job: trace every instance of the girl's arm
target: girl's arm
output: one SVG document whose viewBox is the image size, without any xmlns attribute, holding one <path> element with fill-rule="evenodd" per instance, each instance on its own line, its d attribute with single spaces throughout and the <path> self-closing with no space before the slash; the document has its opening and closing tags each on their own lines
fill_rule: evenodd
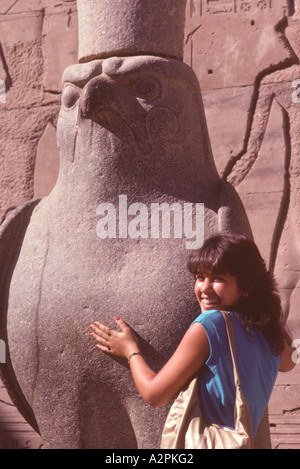
<svg viewBox="0 0 300 469">
<path fill-rule="evenodd" d="M 128 325 L 119 318 L 116 319 L 121 331 L 111 330 L 99 322 L 94 323 L 91 327 L 94 332 L 90 334 L 97 342 L 96 347 L 109 355 L 127 358 L 133 353 L 139 353 L 132 356 L 129 361 L 132 374 L 134 381 L 139 392 L 142 396 L 151 406 L 156 407 L 163 406 L 173 399 L 184 385 L 205 363 L 210 353 L 210 348 L 206 333 L 203 327 L 198 323 L 193 324 L 187 331 L 174 354 L 157 375 L 147 364 L 140 352 L 137 339 Z"/>
</svg>

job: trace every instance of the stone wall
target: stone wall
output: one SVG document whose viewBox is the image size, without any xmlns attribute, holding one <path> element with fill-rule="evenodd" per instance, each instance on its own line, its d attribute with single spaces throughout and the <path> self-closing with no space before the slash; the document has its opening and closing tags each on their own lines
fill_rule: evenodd
<svg viewBox="0 0 300 469">
<path fill-rule="evenodd" d="M 219 173 L 236 187 L 247 211 L 255 239 L 270 268 L 274 270 L 280 288 L 285 313 L 295 338 L 300 338 L 299 315 L 296 308 L 299 298 L 299 205 L 299 164 L 297 152 L 300 135 L 300 104 L 295 80 L 300 79 L 299 58 L 300 2 L 288 0 L 187 0 L 184 60 L 195 70 L 201 86 L 213 152 Z M 0 103 L 1 122 L 0 139 L 0 219 L 14 206 L 29 198 L 47 195 L 55 184 L 59 163 L 55 132 L 57 117 L 60 105 L 61 75 L 65 66 L 77 62 L 77 17 L 76 0 L 1 0 L 0 11 Z M 274 448 L 300 447 L 300 378 L 297 365 L 292 373 L 279 375 L 269 406 L 272 443 Z M 0 389 L 0 448 L 40 447 L 42 442 L 15 409 L 2 385 Z"/>
<path fill-rule="evenodd" d="M 77 62 L 77 20 L 76 1 L 67 1 L 59 2 L 52 0 L 43 1 L 37 0 L 2 0 L 0 7 L 0 77 L 6 84 L 6 102 L 1 104 L 0 110 L 1 114 L 0 154 L 1 162 L 0 184 L 1 188 L 0 219 L 7 209 L 27 199 L 46 195 L 54 185 L 58 169 L 58 154 L 55 133 L 56 120 L 60 105 L 61 75 L 66 66 Z"/>
</svg>

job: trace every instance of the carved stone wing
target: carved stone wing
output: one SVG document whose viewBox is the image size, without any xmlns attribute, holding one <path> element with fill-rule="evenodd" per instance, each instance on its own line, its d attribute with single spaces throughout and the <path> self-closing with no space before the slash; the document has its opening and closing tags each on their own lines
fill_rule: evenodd
<svg viewBox="0 0 300 469">
<path fill-rule="evenodd" d="M 5 341 L 7 350 L 6 353 L 6 363 L 0 365 L 0 377 L 5 385 L 10 396 L 14 403 L 25 419 L 37 432 L 39 430 L 31 408 L 27 402 L 18 383 L 11 363 L 8 345 L 7 334 L 7 311 L 9 288 L 14 268 L 18 259 L 25 233 L 33 211 L 36 206 L 41 200 L 37 199 L 25 203 L 11 211 L 0 226 L 0 338 Z"/>
</svg>

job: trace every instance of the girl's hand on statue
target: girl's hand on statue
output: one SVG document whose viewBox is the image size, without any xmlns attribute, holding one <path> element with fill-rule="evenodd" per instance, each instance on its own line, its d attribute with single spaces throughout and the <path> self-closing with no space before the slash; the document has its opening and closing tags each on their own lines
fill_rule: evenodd
<svg viewBox="0 0 300 469">
<path fill-rule="evenodd" d="M 139 347 L 137 338 L 131 328 L 121 319 L 116 316 L 114 318 L 121 331 L 117 331 L 106 326 L 100 322 L 96 321 L 90 326 L 91 331 L 90 335 L 97 343 L 96 348 L 110 355 L 118 357 L 127 358 L 134 352 L 139 352 Z"/>
</svg>

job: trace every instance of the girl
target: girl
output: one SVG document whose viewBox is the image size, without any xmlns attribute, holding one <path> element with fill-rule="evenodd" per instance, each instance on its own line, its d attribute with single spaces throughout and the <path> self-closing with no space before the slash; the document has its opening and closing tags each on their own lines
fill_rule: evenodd
<svg viewBox="0 0 300 469">
<path fill-rule="evenodd" d="M 266 267 L 255 244 L 244 237 L 217 235 L 206 240 L 201 249 L 193 253 L 189 260 L 188 267 L 195 278 L 195 293 L 202 312 L 187 331 L 174 354 L 158 374 L 150 369 L 140 351 L 138 342 L 130 327 L 120 318 L 114 317 L 121 331 L 111 330 L 99 322 L 93 323 L 91 337 L 97 341 L 96 347 L 109 355 L 128 358 L 132 375 L 138 390 L 144 399 L 153 407 L 163 406 L 171 401 L 192 376 L 201 368 L 200 391 L 200 401 L 203 414 L 207 422 L 234 428 L 235 388 L 233 378 L 232 363 L 226 331 L 225 322 L 220 310 L 229 311 L 234 324 L 235 340 L 241 386 L 247 400 L 251 415 L 254 435 L 262 418 L 273 388 L 278 371 L 290 371 L 295 365 L 292 360 L 291 338 L 287 331 L 283 321 L 279 297 L 275 290 L 273 277 Z"/>
</svg>

